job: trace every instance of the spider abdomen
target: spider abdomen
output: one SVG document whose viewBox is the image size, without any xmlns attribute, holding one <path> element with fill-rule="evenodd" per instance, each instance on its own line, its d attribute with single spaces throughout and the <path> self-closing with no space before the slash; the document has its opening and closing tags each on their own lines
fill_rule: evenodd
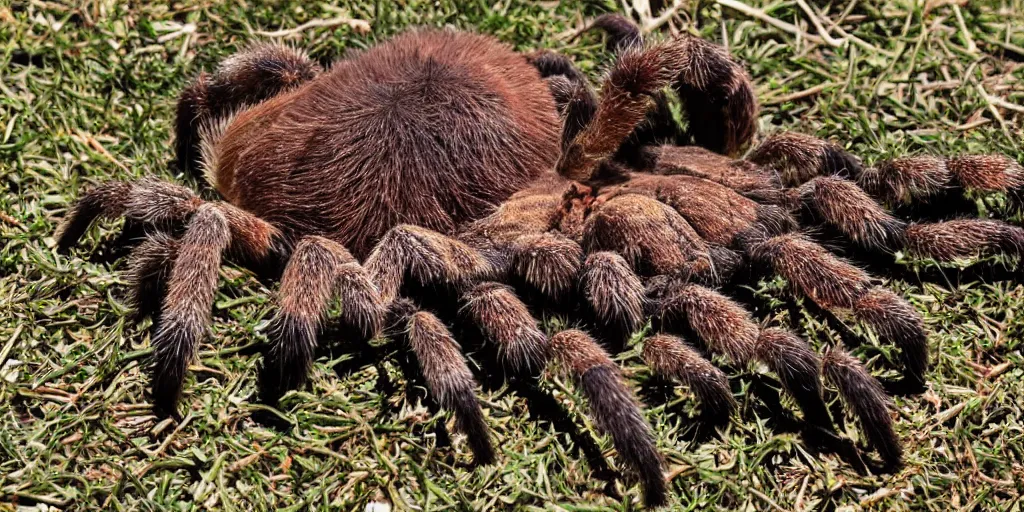
<svg viewBox="0 0 1024 512">
<path fill-rule="evenodd" d="M 421 31 L 408 33 L 335 65 L 331 70 L 295 90 L 280 95 L 236 115 L 213 144 L 212 177 L 218 189 L 228 200 L 294 235 L 321 234 L 348 247 L 357 257 L 363 257 L 386 230 L 402 222 L 450 233 L 460 224 L 486 215 L 499 203 L 552 166 L 558 154 L 558 117 L 551 95 L 535 68 L 508 47 L 489 37 L 455 32 Z"/>
</svg>

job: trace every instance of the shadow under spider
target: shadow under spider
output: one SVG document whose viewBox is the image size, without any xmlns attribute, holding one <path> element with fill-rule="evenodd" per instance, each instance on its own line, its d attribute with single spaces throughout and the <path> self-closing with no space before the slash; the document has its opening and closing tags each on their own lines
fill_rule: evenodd
<svg viewBox="0 0 1024 512">
<path fill-rule="evenodd" d="M 568 437 L 574 447 L 577 457 L 581 451 L 595 477 L 605 482 L 605 493 L 617 499 L 614 482 L 621 476 L 608 465 L 597 442 L 576 423 L 567 409 L 547 390 L 540 385 L 537 377 L 517 375 L 505 370 L 493 348 L 482 342 L 483 336 L 475 326 L 461 315 L 455 301 L 449 291 L 432 289 L 405 290 L 404 296 L 431 297 L 431 303 L 441 305 L 429 309 L 452 328 L 453 337 L 458 341 L 467 357 L 471 371 L 484 392 L 494 392 L 503 388 L 523 398 L 532 420 L 551 423 L 560 434 Z M 384 362 L 390 359 L 398 366 L 406 381 L 404 388 L 405 400 L 409 403 L 419 402 L 425 405 L 432 416 L 436 416 L 442 409 L 426 390 L 426 384 L 413 354 L 400 335 L 379 344 L 333 321 L 320 336 L 317 357 L 329 357 L 350 356 L 334 365 L 333 369 L 339 377 L 345 377 L 372 365 L 377 371 L 376 390 L 383 395 L 381 415 L 392 415 L 398 412 L 388 399 L 397 391 L 399 385 L 389 378 Z M 438 448 L 451 446 L 451 436 L 444 421 L 436 421 L 431 424 Z M 413 432 L 422 432 L 424 425 L 414 427 Z M 456 464 L 465 467 L 472 467 L 474 463 Z M 271 425 L 282 426 L 280 421 L 272 421 Z M 447 462 L 452 463 L 453 454 L 449 454 Z"/>
</svg>

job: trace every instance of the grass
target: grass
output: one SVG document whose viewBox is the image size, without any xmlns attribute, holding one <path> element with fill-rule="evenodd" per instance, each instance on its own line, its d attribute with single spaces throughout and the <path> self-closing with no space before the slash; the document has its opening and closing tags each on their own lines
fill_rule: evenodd
<svg viewBox="0 0 1024 512">
<path fill-rule="evenodd" d="M 0 2 L 0 358 L 0 510 L 147 510 L 362 509 L 373 500 L 391 503 L 396 509 L 497 509 L 614 510 L 639 508 L 637 488 L 601 479 L 600 459 L 614 466 L 611 444 L 581 415 L 582 398 L 570 384 L 546 374 L 542 380 L 581 435 L 569 436 L 547 419 L 533 417 L 523 396 L 498 388 L 482 393 L 500 451 L 500 465 L 472 469 L 464 440 L 443 443 L 434 426 L 442 422 L 409 393 L 393 356 L 373 365 L 342 349 L 318 362 L 312 388 L 287 397 L 279 413 L 293 428 L 278 431 L 254 423 L 257 347 L 272 308 L 270 291 L 239 269 L 225 268 L 215 307 L 215 327 L 186 385 L 184 422 L 154 421 L 146 394 L 147 323 L 135 326 L 123 301 L 123 259 L 104 264 L 95 243 L 116 233 L 117 224 L 105 223 L 70 258 L 54 254 L 52 234 L 67 205 L 86 185 L 108 179 L 153 175 L 176 180 L 170 144 L 174 97 L 190 77 L 246 44 L 252 30 L 275 30 L 344 14 L 370 21 L 373 31 L 362 35 L 346 26 L 309 28 L 289 40 L 325 60 L 368 46 L 412 25 L 454 25 L 495 35 L 522 50 L 544 47 L 564 51 L 595 78 L 608 60 L 596 35 L 568 40 L 582 21 L 618 6 L 613 0 L 577 2 L 457 2 L 453 0 L 314 4 L 295 2 L 82 2 L 79 7 L 39 0 Z M 646 410 L 664 452 L 676 509 L 809 510 L 1020 510 L 1024 476 L 1023 286 L 1018 281 L 908 279 L 887 282 L 925 314 L 935 363 L 925 395 L 896 398 L 897 429 L 906 446 L 906 468 L 893 475 L 859 475 L 834 455 L 812 454 L 787 422 L 769 413 L 755 369 L 733 379 L 742 411 L 717 437 L 693 440 L 690 397 L 680 388 L 667 400 L 647 400 Z M 723 44 L 747 63 L 764 106 L 761 130 L 796 129 L 839 141 L 868 160 L 913 153 L 1003 152 L 1024 160 L 1024 1 L 814 1 L 818 17 L 835 21 L 861 42 L 834 46 L 820 39 L 798 1 L 754 2 L 766 18 L 796 25 L 795 32 L 712 2 L 688 3 L 675 21 Z M 773 307 L 765 322 L 793 327 L 820 347 L 841 341 L 839 333 L 783 293 L 780 281 L 759 283 L 752 291 Z M 855 351 L 882 373 L 891 354 L 870 338 Z M 634 351 L 618 356 L 629 378 L 642 382 L 647 376 Z M 978 199 L 984 213 L 1005 214 L 999 198 Z M 907 271 L 936 269 L 930 262 L 901 261 Z M 583 456 L 588 446 L 600 451 L 596 461 Z M 858 439 L 855 425 L 847 421 L 848 434 Z"/>
</svg>

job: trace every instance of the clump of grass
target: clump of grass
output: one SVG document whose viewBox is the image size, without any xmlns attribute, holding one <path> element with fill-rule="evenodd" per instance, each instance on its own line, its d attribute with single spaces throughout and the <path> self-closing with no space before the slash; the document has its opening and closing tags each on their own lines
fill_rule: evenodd
<svg viewBox="0 0 1024 512">
<path fill-rule="evenodd" d="M 97 228 L 74 257 L 56 257 L 50 236 L 69 201 L 89 182 L 151 175 L 176 180 L 170 147 L 174 97 L 188 78 L 244 45 L 254 30 L 275 30 L 342 15 L 370 21 L 372 30 L 365 34 L 346 24 L 302 30 L 289 40 L 325 62 L 415 25 L 449 25 L 493 34 L 520 49 L 551 48 L 570 54 L 584 71 L 596 76 L 608 60 L 597 35 L 569 39 L 587 18 L 619 7 L 613 0 L 557 2 L 344 2 L 342 8 L 287 0 L 270 3 L 83 3 L 79 8 L 45 1 L 0 6 L 0 280 L 0 509 L 37 505 L 66 509 L 145 510 L 361 509 L 372 500 L 426 509 L 554 508 L 584 510 L 637 508 L 638 492 L 616 480 L 608 484 L 611 445 L 578 413 L 582 402 L 571 386 L 546 375 L 543 386 L 568 413 L 574 434 L 532 408 L 523 395 L 500 388 L 483 391 L 502 464 L 472 469 L 461 464 L 471 458 L 462 439 L 445 440 L 442 416 L 433 415 L 399 371 L 400 346 L 382 345 L 372 355 L 343 345 L 318 362 L 313 387 L 288 397 L 277 414 L 290 428 L 273 430 L 254 423 L 253 414 L 266 412 L 254 398 L 258 346 L 272 295 L 246 272 L 227 268 L 216 300 L 214 333 L 188 379 L 183 422 L 154 421 L 145 395 L 148 324 L 134 325 L 125 306 L 119 273 L 124 261 L 104 262 L 94 243 L 117 232 L 114 224 Z M 1024 476 L 1022 339 L 1024 335 L 1024 289 L 1018 281 L 951 280 L 902 279 L 888 282 L 926 315 L 935 361 L 924 396 L 897 397 L 898 433 L 906 444 L 907 467 L 894 475 L 860 475 L 834 455 L 810 454 L 787 418 L 770 414 L 761 380 L 747 373 L 732 379 L 741 399 L 741 413 L 717 437 L 695 438 L 688 412 L 693 401 L 681 390 L 647 404 L 678 508 L 795 509 L 1019 509 Z M 756 2 L 737 11 L 735 2 L 688 3 L 663 30 L 690 29 L 724 44 L 749 67 L 765 105 L 761 130 L 795 129 L 835 140 L 870 161 L 910 153 L 1002 152 L 1020 156 L 1024 99 L 1024 4 L 1019 0 L 967 5 L 955 2 L 841 2 L 807 6 L 834 38 L 860 41 L 833 45 L 819 34 L 801 2 Z M 842 334 L 783 293 L 780 281 L 755 286 L 769 322 L 791 326 L 820 346 L 840 341 Z M 880 371 L 893 355 L 870 340 L 855 351 Z M 642 381 L 646 372 L 629 350 L 618 357 L 628 375 Z M 984 212 L 1008 214 L 999 199 L 978 198 Z M 911 271 L 935 266 L 925 262 L 904 262 Z"/>
</svg>

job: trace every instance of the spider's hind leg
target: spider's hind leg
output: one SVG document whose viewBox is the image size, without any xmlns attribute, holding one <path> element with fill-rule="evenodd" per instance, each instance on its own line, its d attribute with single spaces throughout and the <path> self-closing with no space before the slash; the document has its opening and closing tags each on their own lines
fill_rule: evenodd
<svg viewBox="0 0 1024 512">
<path fill-rule="evenodd" d="M 876 167 L 863 167 L 858 159 L 832 143 L 797 133 L 779 133 L 768 138 L 750 155 L 750 160 L 781 173 L 785 181 L 798 186 L 789 201 L 803 204 L 816 219 L 835 229 L 861 247 L 886 252 L 906 250 L 918 256 L 944 261 L 981 255 L 1004 254 L 1019 258 L 1024 256 L 1024 229 L 997 220 L 966 218 L 936 222 L 908 223 L 896 217 L 875 201 L 897 206 L 934 203 L 934 209 L 946 210 L 948 215 L 964 214 L 944 199 L 953 193 L 962 198 L 965 190 L 1006 193 L 1012 202 L 1024 192 L 1024 171 L 1013 159 L 1000 155 L 968 155 L 945 159 L 927 156 L 908 157 L 880 162 Z"/>
<path fill-rule="evenodd" d="M 201 130 L 240 109 L 266 100 L 312 79 L 320 73 L 320 66 L 303 52 L 280 44 L 263 42 L 251 44 L 240 52 L 222 60 L 213 74 L 201 73 L 179 96 L 176 117 L 176 153 L 179 169 L 199 177 Z"/>
</svg>

